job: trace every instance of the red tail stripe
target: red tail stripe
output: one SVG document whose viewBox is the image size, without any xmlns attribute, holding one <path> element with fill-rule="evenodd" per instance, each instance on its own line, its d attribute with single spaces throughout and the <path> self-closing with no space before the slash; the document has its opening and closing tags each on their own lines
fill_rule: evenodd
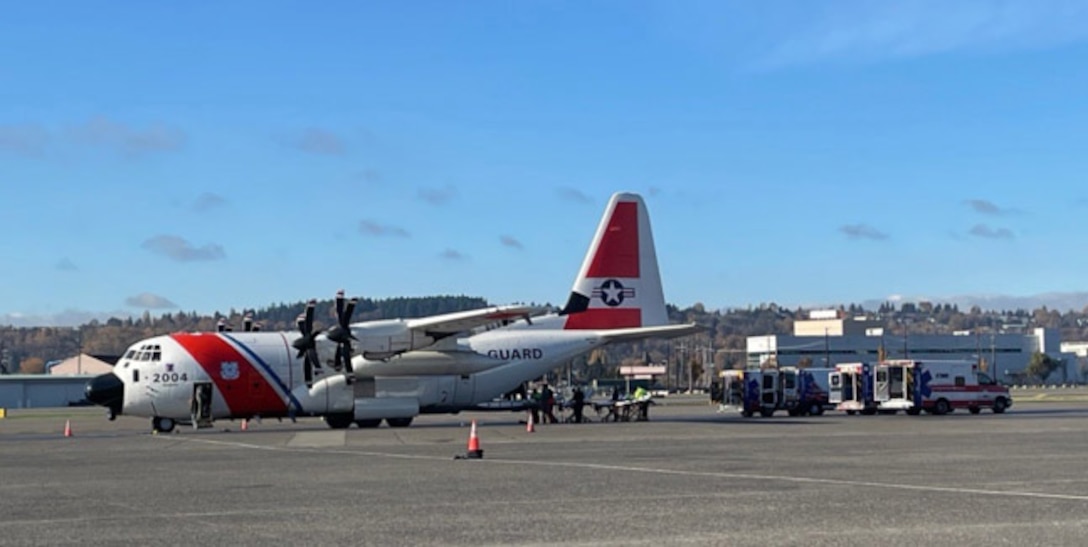
<svg viewBox="0 0 1088 547">
<path fill-rule="evenodd" d="M 565 329 L 577 329 L 581 330 L 592 329 L 608 329 L 638 327 L 642 326 L 641 310 L 636 308 L 592 308 L 581 312 L 570 314 L 564 326 Z"/>
<path fill-rule="evenodd" d="M 611 277 L 634 278 L 639 277 L 638 203 L 634 202 L 618 202 L 615 207 L 586 276 L 592 278 L 607 278 Z"/>
</svg>

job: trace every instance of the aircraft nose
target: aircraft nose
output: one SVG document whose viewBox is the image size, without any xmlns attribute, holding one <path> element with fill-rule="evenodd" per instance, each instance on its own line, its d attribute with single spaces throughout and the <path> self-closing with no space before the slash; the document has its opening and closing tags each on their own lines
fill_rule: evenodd
<svg viewBox="0 0 1088 547">
<path fill-rule="evenodd" d="M 119 414 L 123 403 L 124 395 L 124 383 L 115 373 L 107 373 L 95 377 L 88 384 L 86 388 L 86 398 L 91 402 L 98 405 L 110 408 L 114 414 Z"/>
</svg>

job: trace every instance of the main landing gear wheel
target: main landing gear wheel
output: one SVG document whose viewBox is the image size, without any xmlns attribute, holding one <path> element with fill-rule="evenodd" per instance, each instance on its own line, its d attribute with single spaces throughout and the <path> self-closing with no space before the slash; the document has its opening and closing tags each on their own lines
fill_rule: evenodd
<svg viewBox="0 0 1088 547">
<path fill-rule="evenodd" d="M 362 420 L 356 420 L 355 422 L 358 427 L 363 429 L 368 428 L 375 428 L 379 427 L 381 423 L 381 419 L 366 419 Z"/>
<path fill-rule="evenodd" d="M 350 413 L 340 413 L 336 414 L 329 414 L 324 416 L 323 419 L 330 428 L 335 429 L 347 429 L 353 422 L 354 415 Z"/>
<path fill-rule="evenodd" d="M 387 418 L 386 421 L 390 428 L 402 428 L 410 426 L 413 418 Z"/>
<path fill-rule="evenodd" d="M 152 422 L 152 430 L 156 433 L 169 433 L 173 431 L 176 425 L 175 419 L 170 418 L 153 417 Z"/>
</svg>

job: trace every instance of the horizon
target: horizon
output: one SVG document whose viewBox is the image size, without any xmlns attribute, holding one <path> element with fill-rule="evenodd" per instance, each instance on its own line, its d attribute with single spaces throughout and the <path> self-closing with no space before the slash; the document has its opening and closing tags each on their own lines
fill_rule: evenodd
<svg viewBox="0 0 1088 547">
<path fill-rule="evenodd" d="M 573 2 L 370 4 L 331 2 L 305 8 L 247 0 L 223 5 L 91 4 L 10 6 L 0 21 L 0 48 L 20 55 L 0 76 L 0 178 L 6 190 L 0 229 L 9 235 L 0 276 L 0 325 L 106 315 L 259 308 L 269 302 L 303 301 L 343 289 L 358 295 L 478 294 L 493 303 L 564 302 L 609 195 L 626 190 L 643 195 L 649 208 L 666 300 L 682 308 L 734 309 L 773 302 L 788 308 L 903 298 L 915 301 L 1049 302 L 1048 309 L 1079 310 L 1088 305 L 1088 256 L 1076 252 L 1088 234 L 1088 161 L 1078 143 L 1088 141 L 1088 75 L 1080 68 L 1088 50 L 1088 4 L 1065 0 L 1010 4 L 994 0 L 874 2 L 790 1 L 770 7 L 747 2 Z"/>
</svg>

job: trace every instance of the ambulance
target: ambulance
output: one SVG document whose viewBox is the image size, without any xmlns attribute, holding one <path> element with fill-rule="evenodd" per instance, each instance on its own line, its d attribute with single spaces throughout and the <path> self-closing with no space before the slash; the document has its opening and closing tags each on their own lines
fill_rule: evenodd
<svg viewBox="0 0 1088 547">
<path fill-rule="evenodd" d="M 829 388 L 828 382 L 831 369 L 800 369 L 792 367 L 784 367 L 780 369 L 768 369 L 741 371 L 732 370 L 722 371 L 722 401 L 719 411 L 737 410 L 745 417 L 750 417 L 757 413 L 764 417 L 772 417 L 777 410 L 785 410 L 790 416 L 819 415 L 823 413 L 828 404 Z"/>
<path fill-rule="evenodd" d="M 984 373 L 979 371 L 975 361 L 944 361 L 888 360 L 876 365 L 873 370 L 873 396 L 880 410 L 892 413 L 903 409 L 907 414 L 916 415 L 923 411 L 937 415 L 943 415 L 965 407 L 971 414 L 977 414 L 986 407 L 996 414 L 1004 413 L 1013 403 L 1008 388 L 999 384 Z"/>
<path fill-rule="evenodd" d="M 844 411 L 849 415 L 860 414 L 871 415 L 877 412 L 878 404 L 874 397 L 872 364 L 859 362 L 857 363 L 841 363 L 836 365 L 834 371 L 830 373 L 829 382 L 829 403 L 833 405 L 836 410 Z"/>
</svg>

